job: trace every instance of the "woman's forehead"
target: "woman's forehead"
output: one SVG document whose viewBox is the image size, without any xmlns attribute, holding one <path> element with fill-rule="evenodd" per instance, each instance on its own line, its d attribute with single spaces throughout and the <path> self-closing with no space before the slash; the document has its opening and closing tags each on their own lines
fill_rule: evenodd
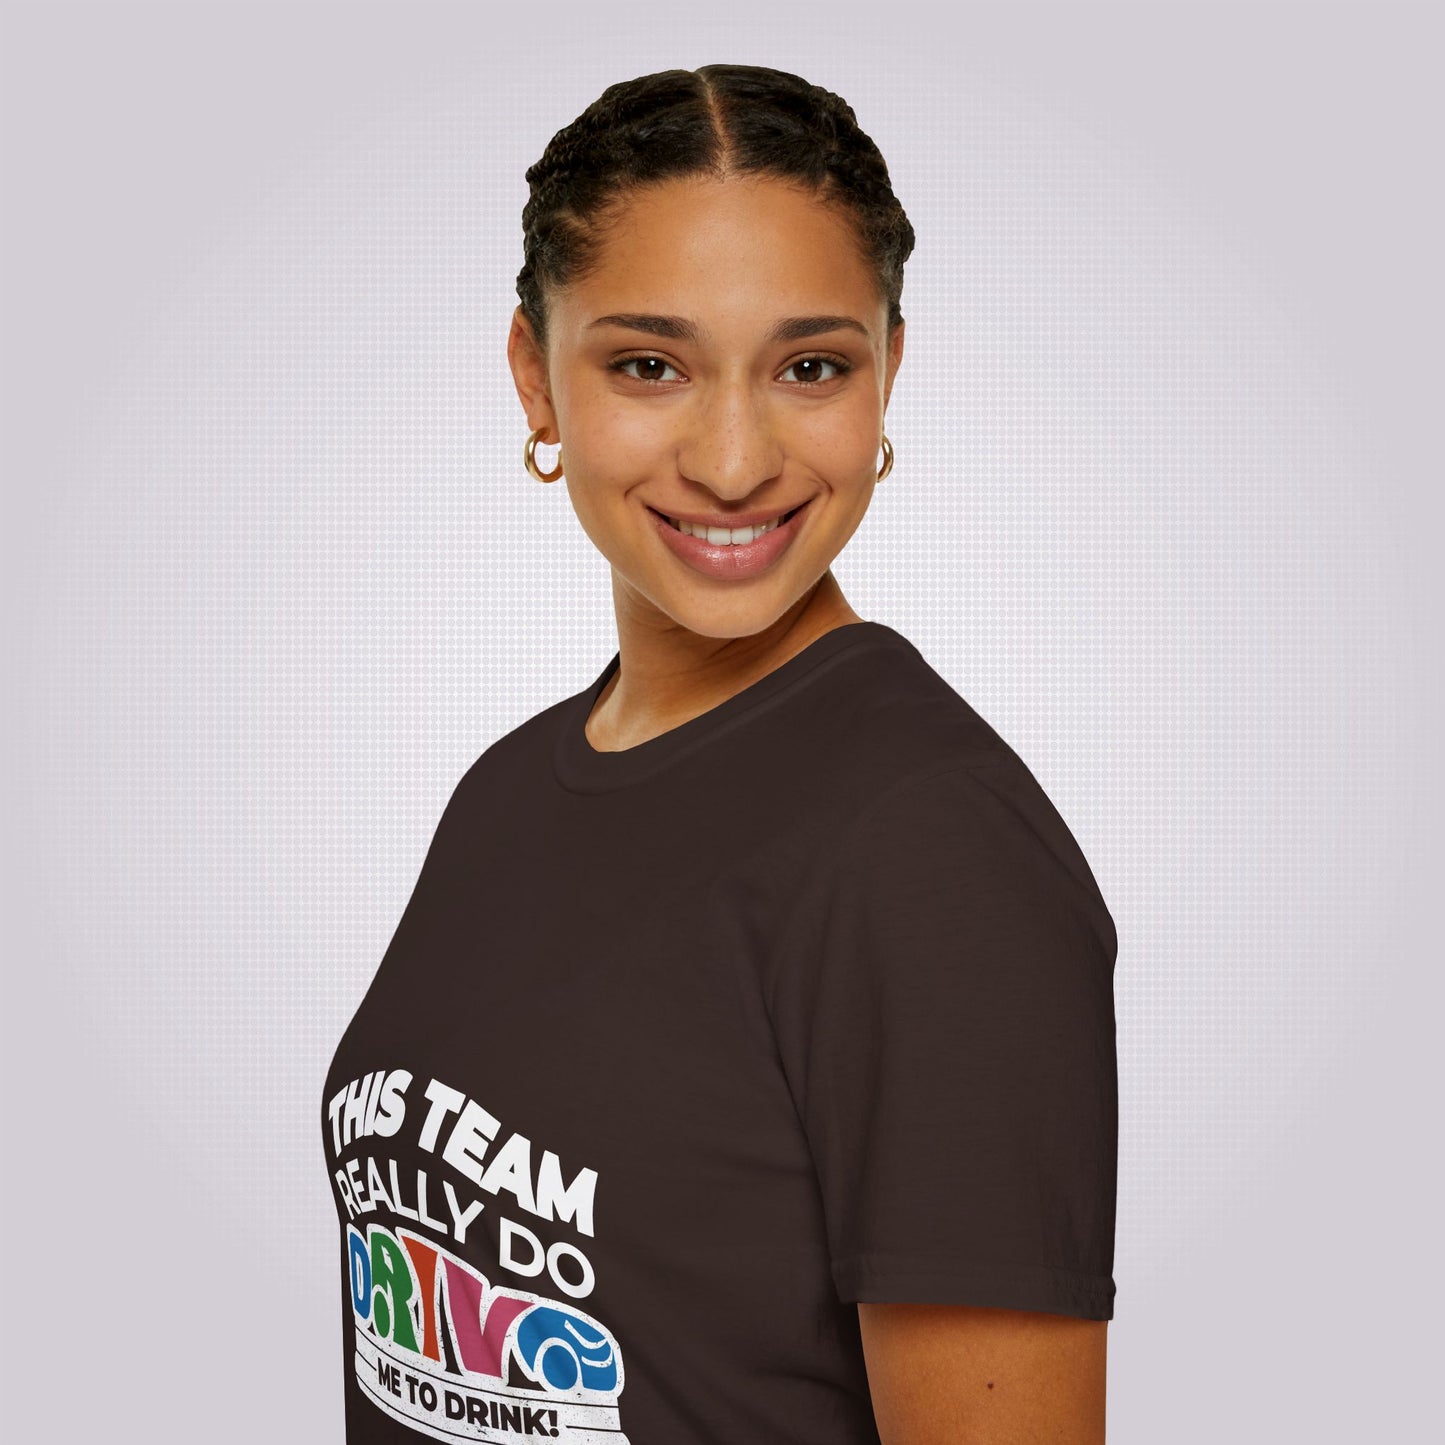
<svg viewBox="0 0 1445 1445">
<path fill-rule="evenodd" d="M 769 327 L 798 316 L 838 315 L 855 317 L 870 333 L 878 327 L 875 311 L 882 307 L 876 281 L 845 214 L 792 184 L 746 178 L 736 181 L 676 181 L 648 188 L 608 216 L 587 271 L 558 297 L 557 320 L 564 314 L 579 334 L 606 316 L 634 314 L 683 318 L 694 323 L 700 335 L 675 337 L 698 341 L 729 326 L 729 317 L 745 317 L 753 330 L 764 313 Z"/>
</svg>

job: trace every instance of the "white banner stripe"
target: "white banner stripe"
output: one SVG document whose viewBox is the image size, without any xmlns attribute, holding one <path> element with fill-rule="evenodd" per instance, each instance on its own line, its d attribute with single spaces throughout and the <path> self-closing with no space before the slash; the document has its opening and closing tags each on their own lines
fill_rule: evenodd
<svg viewBox="0 0 1445 1445">
<path fill-rule="evenodd" d="M 357 1381 L 368 1396 L 387 1413 L 439 1439 L 508 1442 L 545 1438 L 577 1442 L 581 1445 L 627 1445 L 627 1438 L 620 1429 L 618 1404 L 593 1404 L 575 1400 L 564 1394 L 478 1383 L 475 1377 L 449 1374 L 431 1361 L 419 1362 L 413 1355 L 394 1354 L 357 1329 L 355 1336 L 355 1369 Z M 459 1399 L 498 1400 L 509 1406 L 554 1411 L 560 1434 L 531 1432 L 447 1417 L 444 1390 Z M 379 1361 L 393 1366 L 404 1380 L 407 1375 L 429 1382 L 437 1391 L 437 1406 L 429 1411 L 406 1385 L 399 1397 L 379 1383 L 378 1372 Z"/>
</svg>

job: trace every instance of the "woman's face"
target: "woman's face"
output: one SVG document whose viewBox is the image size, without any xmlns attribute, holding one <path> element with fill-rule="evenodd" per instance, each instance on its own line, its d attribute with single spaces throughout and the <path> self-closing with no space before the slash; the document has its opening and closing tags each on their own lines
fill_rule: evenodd
<svg viewBox="0 0 1445 1445">
<path fill-rule="evenodd" d="M 795 185 L 769 178 L 669 180 L 632 196 L 609 223 L 599 263 L 588 276 L 549 298 L 550 355 L 542 361 L 518 309 L 507 349 L 530 425 L 561 446 L 568 492 L 583 529 L 614 568 L 617 605 L 713 638 L 753 635 L 774 622 L 818 582 L 856 529 L 875 488 L 886 403 L 902 353 L 902 325 L 887 335 L 887 309 L 843 215 Z M 678 518 L 728 529 L 702 538 L 677 530 Z M 768 527 L 761 535 L 740 529 L 756 523 Z"/>
</svg>

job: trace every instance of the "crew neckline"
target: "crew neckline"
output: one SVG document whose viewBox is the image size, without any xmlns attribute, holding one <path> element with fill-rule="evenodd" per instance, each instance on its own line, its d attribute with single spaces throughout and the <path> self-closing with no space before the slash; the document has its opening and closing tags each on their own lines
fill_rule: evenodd
<svg viewBox="0 0 1445 1445">
<path fill-rule="evenodd" d="M 729 728 L 757 708 L 786 694 L 826 663 L 871 645 L 912 647 L 903 635 L 884 623 L 866 620 L 830 629 L 768 673 L 706 711 L 665 732 L 632 747 L 616 751 L 597 751 L 586 737 L 585 727 L 599 696 L 620 665 L 620 651 L 614 653 L 595 680 L 563 706 L 554 754 L 556 779 L 570 791 L 588 793 L 605 792 L 649 778 Z"/>
</svg>

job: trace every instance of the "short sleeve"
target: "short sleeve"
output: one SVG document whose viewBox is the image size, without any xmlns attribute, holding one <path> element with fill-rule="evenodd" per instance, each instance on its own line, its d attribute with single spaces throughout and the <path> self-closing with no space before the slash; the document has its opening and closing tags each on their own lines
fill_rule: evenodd
<svg viewBox="0 0 1445 1445">
<path fill-rule="evenodd" d="M 1083 853 L 1031 773 L 1012 752 L 990 760 L 928 771 L 892 785 L 849 824 L 787 933 L 792 956 L 781 957 L 771 1005 L 780 1056 L 817 1171 L 834 1281 L 840 1300 L 962 1303 L 1112 1319 L 1117 1152 L 1117 1075 L 1113 986 L 1117 934 Z"/>
</svg>

